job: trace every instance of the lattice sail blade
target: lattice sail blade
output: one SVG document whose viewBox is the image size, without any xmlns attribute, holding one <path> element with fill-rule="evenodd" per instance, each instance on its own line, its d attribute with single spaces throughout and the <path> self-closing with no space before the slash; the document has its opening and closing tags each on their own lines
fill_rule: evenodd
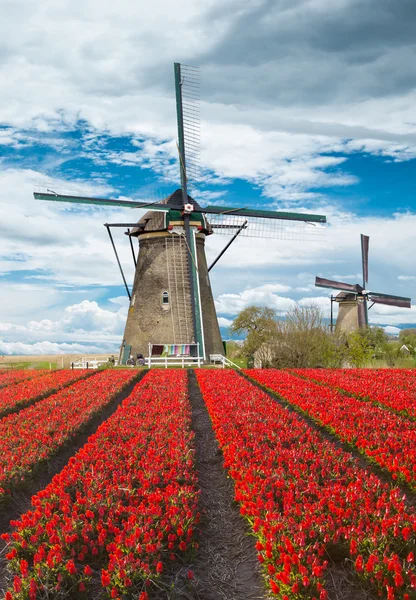
<svg viewBox="0 0 416 600">
<path fill-rule="evenodd" d="M 200 111 L 199 68 L 187 65 L 183 65 L 179 63 L 174 63 L 176 104 L 178 133 L 178 145 L 181 179 L 181 186 L 183 190 L 192 189 L 200 176 Z M 184 204 L 186 197 L 186 193 L 184 193 Z"/>
<path fill-rule="evenodd" d="M 369 236 L 361 234 L 361 245 L 362 259 L 363 281 L 363 287 L 368 281 L 368 266 L 369 244 Z"/>
<path fill-rule="evenodd" d="M 362 300 L 358 302 L 358 324 L 360 328 L 368 326 L 368 315 L 367 310 L 366 301 L 367 300 L 363 299 Z"/>
<path fill-rule="evenodd" d="M 359 294 L 362 290 L 359 286 L 327 279 L 319 277 L 316 277 L 315 286 L 324 288 L 333 289 L 344 291 L 356 294 Z"/>
<path fill-rule="evenodd" d="M 276 211 L 256 209 L 219 206 L 207 206 L 202 209 L 202 212 L 212 215 L 217 215 L 227 217 L 241 217 L 264 218 L 275 220 L 297 221 L 326 224 L 326 217 L 323 215 L 303 213 L 297 213 L 281 211 Z"/>
<path fill-rule="evenodd" d="M 369 299 L 373 302 L 377 304 L 381 304 L 391 306 L 395 306 L 403 308 L 411 308 L 411 298 L 384 294 L 372 293 L 372 291 L 369 295 Z"/>
<path fill-rule="evenodd" d="M 199 68 L 192 66 L 181 64 L 183 120 L 184 136 L 186 173 L 188 186 L 191 190 L 200 177 L 200 73 Z"/>
<path fill-rule="evenodd" d="M 88 197 L 46 192 L 34 192 L 34 198 L 38 200 L 43 200 L 57 202 L 63 202 L 75 204 L 85 204 L 103 206 L 114 206 L 124 208 L 150 208 L 154 210 L 166 212 L 168 210 L 166 206 L 155 203 L 140 202 L 105 198 L 100 198 Z"/>
<path fill-rule="evenodd" d="M 293 221 L 256 217 L 247 217 L 234 215 L 214 214 L 210 214 L 206 216 L 215 234 L 228 235 L 234 235 L 238 229 L 244 225 L 239 236 L 240 237 L 249 237 L 301 241 L 314 240 L 324 237 L 325 231 L 325 227 L 319 223 L 316 224 L 302 221 Z"/>
</svg>

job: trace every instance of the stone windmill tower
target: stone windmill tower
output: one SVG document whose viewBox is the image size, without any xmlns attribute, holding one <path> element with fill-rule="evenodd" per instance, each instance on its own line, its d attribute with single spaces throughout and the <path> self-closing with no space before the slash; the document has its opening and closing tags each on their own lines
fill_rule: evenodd
<svg viewBox="0 0 416 600">
<path fill-rule="evenodd" d="M 361 247 L 362 261 L 363 281 L 362 285 L 339 282 L 317 277 L 315 283 L 317 287 L 340 290 L 340 293 L 334 297 L 331 296 L 331 329 L 332 327 L 332 302 L 337 302 L 339 307 L 336 325 L 337 330 L 349 332 L 356 329 L 368 327 L 368 311 L 375 304 L 380 304 L 405 308 L 411 308 L 411 298 L 398 296 L 375 292 L 370 292 L 366 289 L 368 281 L 368 270 L 369 236 L 361 235 Z M 368 305 L 369 300 L 372 304 Z"/>
<path fill-rule="evenodd" d="M 188 194 L 187 199 L 187 212 L 177 210 L 182 201 L 182 190 L 178 189 L 160 203 L 169 212 L 148 211 L 130 232 L 130 237 L 138 237 L 139 251 L 129 311 L 126 324 L 123 343 L 133 351 L 148 355 L 149 344 L 164 345 L 190 346 L 189 353 L 206 357 L 212 354 L 223 354 L 223 347 L 211 289 L 205 252 L 205 238 L 213 232 L 198 204 Z M 188 348 L 178 348 L 179 353 L 188 353 Z M 186 236 L 186 226 L 190 235 Z"/>
<path fill-rule="evenodd" d="M 174 63 L 178 136 L 178 147 L 181 187 L 162 201 L 154 203 L 67 195 L 51 191 L 34 193 L 35 198 L 41 200 L 134 208 L 149 210 L 136 222 L 106 224 L 130 302 L 120 355 L 123 363 L 130 354 L 142 353 L 145 357 L 150 352 L 163 352 L 167 349 L 172 354 L 198 356 L 205 360 L 212 354 L 223 354 L 223 349 L 209 277 L 209 272 L 237 236 L 249 236 L 254 238 L 305 239 L 319 232 L 326 219 L 323 215 L 305 214 L 220 206 L 202 206 L 187 193 L 191 181 L 198 183 L 198 134 L 197 69 Z M 111 232 L 112 227 L 124 227 L 129 238 L 135 266 L 135 276 L 131 293 L 125 278 Z M 231 238 L 208 269 L 205 253 L 205 239 L 213 233 L 231 235 Z M 133 245 L 133 238 L 138 238 L 139 250 L 137 261 Z"/>
</svg>

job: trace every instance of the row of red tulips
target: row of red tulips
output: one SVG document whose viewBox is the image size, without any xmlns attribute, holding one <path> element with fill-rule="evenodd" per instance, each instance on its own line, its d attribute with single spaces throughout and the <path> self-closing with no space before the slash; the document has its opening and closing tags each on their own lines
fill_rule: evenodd
<svg viewBox="0 0 416 600">
<path fill-rule="evenodd" d="M 5 498 L 13 485 L 23 481 L 39 463 L 50 458 L 61 447 L 67 442 L 96 414 L 105 406 L 136 376 L 138 372 L 123 371 L 104 371 L 64 389 L 15 414 L 9 415 L 0 420 L 0 438 L 1 442 L 0 465 L 0 501 Z M 73 376 L 73 372 L 66 372 Z"/>
<path fill-rule="evenodd" d="M 416 376 L 409 370 L 377 369 L 340 369 L 336 370 L 322 369 L 302 369 L 293 371 L 309 378 L 329 385 L 381 405 L 406 416 L 416 417 Z"/>
<path fill-rule="evenodd" d="M 45 374 L 51 372 L 44 370 L 12 370 L 8 371 L 0 371 L 0 388 L 1 388 L 28 380 L 39 377 Z"/>
<path fill-rule="evenodd" d="M 6 387 L 0 390 L 0 418 L 11 412 L 15 412 L 26 405 L 30 404 L 75 382 L 80 379 L 91 375 L 91 371 L 83 370 L 61 370 L 49 372 L 39 377 L 35 377 L 17 384 Z"/>
<path fill-rule="evenodd" d="M 278 394 L 292 405 L 334 434 L 341 440 L 356 448 L 373 462 L 382 468 L 388 470 L 394 479 L 408 484 L 416 489 L 416 423 L 413 421 L 356 398 L 343 395 L 338 390 L 303 379 L 288 372 L 275 370 L 247 370 L 248 375 L 269 389 Z"/>
<path fill-rule="evenodd" d="M 334 555 L 334 549 L 349 556 L 363 582 L 381 597 L 391 600 L 416 598 L 416 575 L 414 571 L 414 557 L 416 550 L 416 516 L 414 510 L 407 509 L 399 490 L 384 484 L 373 474 L 363 470 L 352 455 L 337 448 L 306 423 L 302 417 L 282 407 L 263 392 L 232 371 L 199 370 L 197 376 L 229 473 L 235 482 L 235 498 L 241 505 L 240 511 L 250 523 L 258 541 L 256 545 L 271 592 L 283 600 L 307 598 L 325 600 L 328 596 L 325 586 L 325 575 L 329 557 Z"/>
<path fill-rule="evenodd" d="M 9 543 L 7 558 L 14 575 L 13 586 L 6 595 L 6 600 L 65 597 L 76 598 L 89 598 L 98 593 L 99 597 L 147 599 L 149 591 L 165 568 L 177 557 L 193 547 L 194 528 L 198 518 L 197 507 L 198 495 L 194 464 L 186 371 L 151 371 L 110 418 L 104 423 L 45 490 L 32 498 L 34 508 L 14 523 L 15 530 L 11 536 L 3 536 Z"/>
</svg>

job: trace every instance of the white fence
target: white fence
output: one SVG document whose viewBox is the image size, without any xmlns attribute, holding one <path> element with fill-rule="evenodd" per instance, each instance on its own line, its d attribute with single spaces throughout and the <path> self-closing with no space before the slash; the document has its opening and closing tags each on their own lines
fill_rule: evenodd
<svg viewBox="0 0 416 600">
<path fill-rule="evenodd" d="M 149 369 L 153 366 L 163 366 L 167 368 L 171 366 L 179 366 L 183 368 L 190 366 L 196 366 L 200 367 L 204 361 L 204 357 L 178 356 L 166 356 L 164 357 L 150 356 L 145 359 L 147 365 Z"/>
<path fill-rule="evenodd" d="M 179 355 L 175 356 L 150 356 L 144 358 L 145 365 L 149 368 L 156 367 L 162 367 L 166 368 L 173 367 L 201 367 L 204 363 L 204 357 L 200 356 Z M 108 358 L 87 357 L 83 357 L 71 363 L 71 369 L 97 369 L 101 366 L 108 363 Z M 240 367 L 221 354 L 210 354 L 209 359 L 211 364 L 219 366 L 223 368 L 229 368 L 240 369 Z M 118 366 L 118 361 L 115 361 L 115 365 Z M 136 365 L 128 365 L 131 366 L 138 366 Z"/>
<path fill-rule="evenodd" d="M 75 361 L 70 364 L 72 369 L 96 369 L 100 366 L 108 363 L 108 358 L 84 357 Z M 119 361 L 115 361 L 115 365 L 117 365 Z"/>
<path fill-rule="evenodd" d="M 209 356 L 211 365 L 212 364 L 218 364 L 222 365 L 222 368 L 227 368 L 225 367 L 231 368 L 242 369 L 226 357 L 220 354 L 212 354 L 210 355 Z"/>
</svg>

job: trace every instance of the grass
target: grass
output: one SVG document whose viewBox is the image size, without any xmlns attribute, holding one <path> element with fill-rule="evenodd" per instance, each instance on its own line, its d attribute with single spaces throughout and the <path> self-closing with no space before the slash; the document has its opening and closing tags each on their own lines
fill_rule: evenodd
<svg viewBox="0 0 416 600">
<path fill-rule="evenodd" d="M 8 370 L 23 369 L 50 369 L 54 370 L 58 366 L 56 362 L 42 361 L 37 362 L 23 361 L 15 362 L 10 362 L 4 363 L 0 362 L 0 369 L 4 368 Z"/>
<path fill-rule="evenodd" d="M 407 357 L 399 357 L 396 362 L 393 368 L 410 369 L 416 368 L 416 358 L 409 356 Z M 388 365 L 385 359 L 373 359 L 369 361 L 363 366 L 366 368 L 374 368 L 378 369 L 385 368 L 392 368 L 390 365 Z"/>
<path fill-rule="evenodd" d="M 235 364 L 241 368 L 247 368 L 247 362 L 246 358 L 236 358 L 226 357 L 230 360 Z"/>
</svg>

